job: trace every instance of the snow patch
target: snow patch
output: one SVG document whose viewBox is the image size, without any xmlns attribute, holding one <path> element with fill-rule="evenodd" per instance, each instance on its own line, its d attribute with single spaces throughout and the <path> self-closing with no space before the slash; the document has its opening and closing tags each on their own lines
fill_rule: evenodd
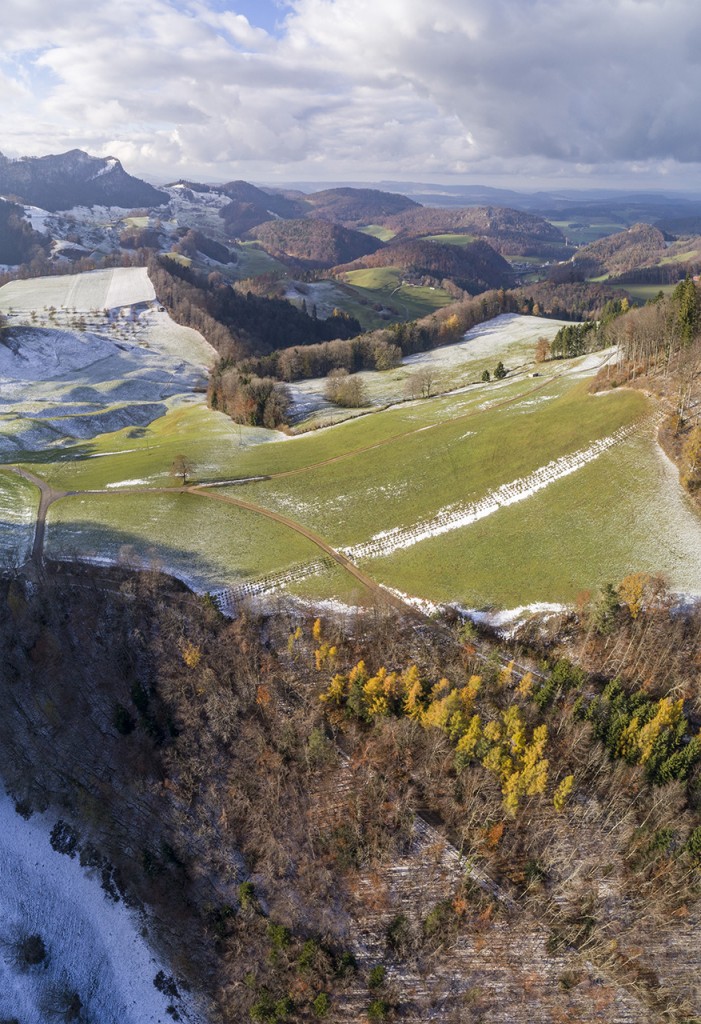
<svg viewBox="0 0 701 1024">
<path fill-rule="evenodd" d="M 17 814 L 9 797 L 0 793 L 0 1017 L 20 1019 L 25 1024 L 45 1024 L 55 1010 L 56 992 L 67 991 L 77 993 L 89 1020 L 127 1024 L 163 1024 L 170 1019 L 166 1007 L 175 1001 L 182 1021 L 203 1021 L 202 1017 L 162 993 L 153 985 L 154 977 L 162 970 L 169 975 L 169 969 L 146 944 L 141 932 L 144 922 L 132 911 L 106 897 L 97 878 L 89 876 L 77 860 L 57 852 L 50 846 L 49 835 L 53 821 L 46 815 L 36 815 L 26 822 Z M 46 966 L 21 970 L 13 963 L 12 948 L 20 939 L 33 934 L 41 935 L 47 950 Z"/>
<path fill-rule="evenodd" d="M 490 610 L 478 610 L 459 607 L 459 611 L 465 616 L 477 623 L 486 625 L 496 630 L 503 636 L 510 636 L 526 619 L 536 616 L 545 619 L 568 612 L 568 607 L 562 604 L 543 602 L 539 602 L 528 605 L 523 605 L 512 609 Z"/>
<path fill-rule="evenodd" d="M 132 479 L 130 480 L 124 480 L 116 482 L 107 483 L 105 486 L 106 489 L 115 489 L 129 487 L 148 486 L 150 482 L 148 479 Z"/>
</svg>

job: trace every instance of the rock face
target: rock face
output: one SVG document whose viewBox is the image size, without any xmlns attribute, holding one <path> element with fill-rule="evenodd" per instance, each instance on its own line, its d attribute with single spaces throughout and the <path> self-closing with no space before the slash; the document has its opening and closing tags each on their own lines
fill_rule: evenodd
<svg viewBox="0 0 701 1024">
<path fill-rule="evenodd" d="M 116 206 L 127 208 L 161 206 L 168 202 L 169 196 L 145 182 L 126 173 L 118 159 L 112 157 L 98 158 L 76 149 L 63 154 L 12 160 L 0 154 L 0 194 L 52 211 L 69 209 L 78 205 L 89 206 L 97 205 Z"/>
</svg>

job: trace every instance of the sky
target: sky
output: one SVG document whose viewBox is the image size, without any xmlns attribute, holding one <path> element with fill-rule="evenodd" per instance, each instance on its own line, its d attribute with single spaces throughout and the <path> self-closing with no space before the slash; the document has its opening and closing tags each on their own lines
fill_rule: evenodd
<svg viewBox="0 0 701 1024">
<path fill-rule="evenodd" d="M 75 148 L 120 159 L 128 171 L 160 184 L 183 177 L 205 181 L 248 180 L 262 183 L 396 181 L 482 184 L 531 190 L 544 187 L 658 188 L 696 190 L 701 178 L 701 134 L 697 110 L 701 93 L 701 5 L 684 0 L 116 0 L 3 0 L 0 13 L 0 151 L 9 156 L 53 154 Z"/>
</svg>

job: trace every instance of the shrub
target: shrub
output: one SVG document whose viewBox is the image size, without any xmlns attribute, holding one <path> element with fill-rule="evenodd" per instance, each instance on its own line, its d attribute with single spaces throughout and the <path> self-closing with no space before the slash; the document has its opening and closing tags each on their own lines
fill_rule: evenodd
<svg viewBox="0 0 701 1024">
<path fill-rule="evenodd" d="M 255 894 L 255 889 L 252 882 L 247 881 L 240 884 L 238 890 L 238 896 L 240 905 L 242 910 L 257 909 L 257 900 Z"/>
<path fill-rule="evenodd" d="M 368 987 L 372 990 L 377 989 L 382 987 L 385 981 L 386 971 L 382 965 L 377 965 L 369 971 L 368 982 Z"/>
<path fill-rule="evenodd" d="M 316 1016 L 322 1018 L 328 1013 L 329 1007 L 329 1000 L 327 995 L 325 992 L 321 992 L 312 1002 L 312 1007 Z"/>
<path fill-rule="evenodd" d="M 20 963 L 25 967 L 36 966 L 44 962 L 47 957 L 47 952 L 45 944 L 42 938 L 39 934 L 32 934 L 21 940 L 18 947 L 18 958 Z"/>
<path fill-rule="evenodd" d="M 375 1024 L 375 1022 L 382 1022 L 386 1020 L 389 1014 L 391 1008 L 389 1003 L 381 999 L 377 999 L 372 1002 L 368 1008 L 368 1019 Z"/>
</svg>

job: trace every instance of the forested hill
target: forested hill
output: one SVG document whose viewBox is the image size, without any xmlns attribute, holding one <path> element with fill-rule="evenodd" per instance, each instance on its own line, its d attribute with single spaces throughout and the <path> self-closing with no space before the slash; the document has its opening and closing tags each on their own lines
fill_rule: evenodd
<svg viewBox="0 0 701 1024">
<path fill-rule="evenodd" d="M 260 241 L 268 253 L 279 258 L 291 258 L 310 267 L 327 268 L 354 260 L 374 252 L 382 246 L 381 242 L 371 236 L 325 220 L 307 218 L 303 219 L 269 221 L 254 228 L 249 232 L 249 236 Z"/>
<path fill-rule="evenodd" d="M 306 204 L 275 193 L 270 193 L 245 181 L 233 181 L 216 187 L 215 191 L 222 193 L 230 198 L 231 202 L 219 212 L 232 235 L 240 236 L 261 223 L 278 218 L 289 219 L 303 217 L 307 211 Z"/>
<path fill-rule="evenodd" d="M 387 218 L 401 213 L 405 211 L 422 209 L 417 203 L 406 196 L 374 189 L 361 189 L 349 187 L 339 187 L 310 194 L 306 197 L 306 201 L 312 209 L 311 215 L 340 223 L 349 226 L 355 226 L 383 222 Z"/>
<path fill-rule="evenodd" d="M 0 264 L 14 265 L 30 262 L 36 255 L 47 252 L 49 244 L 48 238 L 34 231 L 29 223 L 24 217 L 22 209 L 15 204 L 0 200 Z"/>
<path fill-rule="evenodd" d="M 565 248 L 565 238 L 561 231 L 542 218 L 522 211 L 499 207 L 474 207 L 453 209 L 418 207 L 387 218 L 384 225 L 397 232 L 397 236 L 408 238 L 445 233 L 466 233 L 488 240 L 493 247 L 503 255 L 546 255 L 550 252 L 560 254 Z"/>
<path fill-rule="evenodd" d="M 265 222 L 280 219 L 316 218 L 350 227 L 379 222 L 402 211 L 419 207 L 414 201 L 402 195 L 371 189 L 361 189 L 346 187 L 325 190 L 304 196 L 290 197 L 276 192 L 263 190 L 246 182 L 240 181 L 216 186 L 216 190 L 230 197 L 232 202 L 221 210 L 220 214 L 232 233 L 240 235 Z"/>
<path fill-rule="evenodd" d="M 666 247 L 665 236 L 661 230 L 648 224 L 639 223 L 621 232 L 598 240 L 580 249 L 574 258 L 573 263 L 590 277 L 598 276 L 605 273 L 614 276 L 632 271 L 642 267 L 655 266 L 664 255 Z"/>
<path fill-rule="evenodd" d="M 95 158 L 78 149 L 62 154 L 11 160 L 0 153 L 0 195 L 20 198 L 24 202 L 50 211 L 65 210 L 78 206 L 106 205 L 126 208 L 162 206 L 168 202 L 168 195 L 141 180 L 126 173 L 118 159 L 112 158 Z"/>
<path fill-rule="evenodd" d="M 280 347 L 281 338 L 288 344 L 303 346 L 317 342 L 353 337 L 361 332 L 360 322 L 345 314 L 335 315 L 324 320 L 309 316 L 286 300 L 260 297 L 250 293 L 242 294 L 227 284 L 212 281 L 164 257 L 152 259 L 149 264 L 149 273 L 159 300 L 177 322 L 198 330 L 223 358 L 241 358 L 247 355 L 263 355 Z"/>
<path fill-rule="evenodd" d="M 465 246 L 445 245 L 423 240 L 408 240 L 383 247 L 374 253 L 349 264 L 335 268 L 336 273 L 365 268 L 390 266 L 397 267 L 409 275 L 432 278 L 437 280 L 450 279 L 459 287 L 473 294 L 492 288 L 503 287 L 513 282 L 513 273 L 509 264 L 486 242 L 479 240 Z"/>
</svg>

